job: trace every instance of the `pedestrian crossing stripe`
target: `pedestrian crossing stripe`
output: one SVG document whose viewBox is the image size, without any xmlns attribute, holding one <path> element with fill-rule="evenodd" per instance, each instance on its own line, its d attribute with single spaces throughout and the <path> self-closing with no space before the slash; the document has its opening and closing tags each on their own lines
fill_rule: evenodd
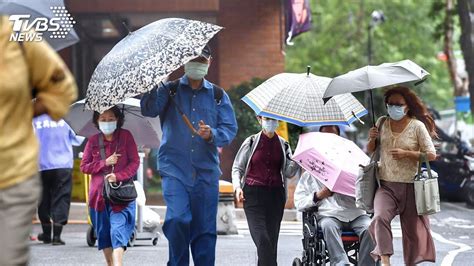
<svg viewBox="0 0 474 266">
<path fill-rule="evenodd" d="M 283 221 L 281 224 L 280 231 L 280 235 L 291 236 L 302 236 L 302 223 L 297 221 L 292 222 L 287 221 Z M 250 235 L 250 233 L 247 222 L 245 221 L 237 221 L 236 223 L 238 231 L 239 234 L 246 235 Z M 401 227 L 399 223 L 392 223 L 392 234 L 394 238 L 401 238 L 402 236 Z"/>
</svg>

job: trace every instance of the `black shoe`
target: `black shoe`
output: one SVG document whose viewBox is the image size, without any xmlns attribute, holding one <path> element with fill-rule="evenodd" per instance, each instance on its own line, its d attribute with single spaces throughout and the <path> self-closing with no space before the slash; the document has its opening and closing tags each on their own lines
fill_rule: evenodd
<svg viewBox="0 0 474 266">
<path fill-rule="evenodd" d="M 39 233 L 37 237 L 38 241 L 42 241 L 45 244 L 50 244 L 51 242 L 51 237 L 47 238 L 45 234 L 43 233 Z"/>
<path fill-rule="evenodd" d="M 53 234 L 52 245 L 65 245 L 65 243 L 60 237 L 62 232 L 63 226 L 64 225 L 60 224 L 54 223 L 53 228 Z"/>
<path fill-rule="evenodd" d="M 38 240 L 43 242 L 43 243 L 47 244 L 51 243 L 51 237 L 52 225 L 50 224 L 41 224 L 43 232 L 43 233 L 38 234 L 37 239 L 38 237 Z"/>
<path fill-rule="evenodd" d="M 64 241 L 59 238 L 61 237 L 53 237 L 52 241 L 52 245 L 65 245 L 65 242 Z"/>
</svg>

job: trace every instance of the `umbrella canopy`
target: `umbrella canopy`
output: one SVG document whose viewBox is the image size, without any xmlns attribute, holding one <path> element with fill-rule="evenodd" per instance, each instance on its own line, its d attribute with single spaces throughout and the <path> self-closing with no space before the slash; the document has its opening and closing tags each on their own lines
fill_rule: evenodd
<svg viewBox="0 0 474 266">
<path fill-rule="evenodd" d="M 423 80 L 429 73 L 415 63 L 410 60 L 404 60 L 398 62 L 381 64 L 376 66 L 366 66 L 336 77 L 332 80 L 326 89 L 323 96 L 326 99 L 336 95 L 361 91 L 384 87 L 397 84 Z"/>
<path fill-rule="evenodd" d="M 125 117 L 123 128 L 129 130 L 132 134 L 138 146 L 144 146 L 152 148 L 159 147 L 162 134 L 160 122 L 158 117 L 155 118 L 145 117 L 141 115 L 140 106 L 140 102 L 138 99 L 130 98 L 117 105 L 117 106 L 122 109 Z M 74 131 L 79 135 L 89 137 L 95 134 L 99 133 L 99 131 L 92 122 L 93 111 L 84 109 L 85 103 L 84 99 L 74 103 L 71 108 L 69 113 L 65 119 Z"/>
<path fill-rule="evenodd" d="M 199 56 L 207 43 L 222 27 L 203 22 L 178 18 L 168 18 L 156 21 L 132 32 L 117 44 L 113 48 L 100 62 L 92 75 L 87 92 L 86 109 L 102 112 L 114 105 L 126 99 L 149 91 L 171 73 L 187 62 Z"/>
<path fill-rule="evenodd" d="M 348 125 L 357 119 L 367 114 L 367 110 L 350 94 L 340 95 L 331 99 L 328 103 L 324 104 L 322 97 L 324 91 L 331 80 L 330 78 L 317 76 L 309 73 L 282 73 L 272 77 L 257 87 L 241 99 L 254 110 L 256 114 L 284 121 L 301 126 L 310 126 L 330 124 L 333 125 Z"/>
<path fill-rule="evenodd" d="M 0 0 L 0 13 L 11 15 L 30 15 L 28 27 L 35 19 L 42 18 L 50 19 L 55 18 L 59 24 L 59 29 L 52 32 L 44 32 L 43 37 L 49 44 L 54 49 L 57 51 L 72 45 L 79 41 L 79 38 L 73 28 L 75 22 L 69 13 L 64 7 L 64 0 Z"/>
<path fill-rule="evenodd" d="M 359 172 L 359 164 L 365 165 L 371 160 L 356 144 L 349 140 L 341 137 L 335 134 L 329 133 L 312 132 L 300 135 L 299 141 L 293 157 L 296 162 L 307 171 L 308 171 L 329 189 L 334 192 L 355 197 L 355 184 L 356 178 Z"/>
</svg>

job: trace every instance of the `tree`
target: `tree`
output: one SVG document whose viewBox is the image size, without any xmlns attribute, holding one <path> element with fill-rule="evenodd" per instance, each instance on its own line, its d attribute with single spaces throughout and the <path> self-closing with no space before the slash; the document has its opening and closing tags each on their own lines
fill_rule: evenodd
<svg viewBox="0 0 474 266">
<path fill-rule="evenodd" d="M 457 70 L 457 65 L 456 60 L 453 49 L 454 22 L 453 16 L 455 12 L 454 5 L 454 0 L 446 0 L 445 6 L 444 11 L 445 9 L 444 28 L 444 53 L 446 56 L 447 66 L 448 64 L 449 75 L 454 88 L 454 96 L 461 96 L 466 94 L 464 83 L 458 75 Z"/>
<path fill-rule="evenodd" d="M 460 42 L 465 62 L 466 68 L 469 78 L 469 88 L 471 107 L 471 114 L 474 114 L 474 44 L 474 0 L 458 0 L 458 6 L 457 8 L 460 20 L 461 29 L 461 33 Z"/>
<path fill-rule="evenodd" d="M 375 0 L 343 1 L 320 1 L 312 0 L 313 18 L 313 30 L 300 36 L 295 39 L 295 45 L 286 49 L 286 70 L 290 72 L 304 72 L 307 65 L 312 65 L 313 74 L 330 77 L 339 75 L 367 64 L 367 27 L 370 20 L 370 15 L 373 10 L 382 10 L 387 18 L 386 22 L 377 26 L 373 32 L 372 64 L 410 59 L 417 63 L 430 72 L 431 75 L 428 80 L 415 88 L 424 101 L 433 107 L 441 109 L 453 107 L 451 83 L 444 63 L 435 57 L 443 48 L 442 38 L 436 39 L 432 37 L 436 28 L 433 18 L 429 16 L 432 4 L 435 0 L 426 1 L 404 0 L 387 0 L 379 1 Z M 382 100 L 383 90 L 375 90 L 375 100 L 376 114 L 380 115 L 386 113 Z M 363 100 L 363 94 L 355 94 L 358 99 Z M 370 121 L 365 116 L 364 121 Z"/>
</svg>

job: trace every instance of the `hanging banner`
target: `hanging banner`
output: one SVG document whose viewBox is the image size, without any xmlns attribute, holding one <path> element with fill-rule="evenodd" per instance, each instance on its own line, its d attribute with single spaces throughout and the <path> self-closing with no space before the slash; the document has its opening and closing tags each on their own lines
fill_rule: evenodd
<svg viewBox="0 0 474 266">
<path fill-rule="evenodd" d="M 286 28 L 286 41 L 287 45 L 293 45 L 292 39 L 298 35 L 302 33 L 310 30 L 312 25 L 311 22 L 311 15 L 310 0 L 286 0 L 285 6 Z"/>
</svg>

